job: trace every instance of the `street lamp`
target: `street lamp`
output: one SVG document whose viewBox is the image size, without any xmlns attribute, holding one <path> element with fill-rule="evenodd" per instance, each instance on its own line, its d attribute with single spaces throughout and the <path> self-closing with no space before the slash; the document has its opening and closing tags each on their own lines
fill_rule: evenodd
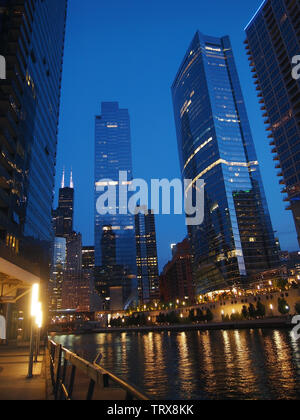
<svg viewBox="0 0 300 420">
<path fill-rule="evenodd" d="M 40 284 L 36 283 L 32 286 L 31 297 L 31 306 L 30 310 L 31 316 L 31 325 L 30 348 L 29 362 L 28 371 L 28 378 L 32 378 L 33 374 L 33 368 L 34 346 L 34 334 L 37 327 L 41 328 L 42 324 L 42 313 L 41 304 L 39 301 Z"/>
</svg>

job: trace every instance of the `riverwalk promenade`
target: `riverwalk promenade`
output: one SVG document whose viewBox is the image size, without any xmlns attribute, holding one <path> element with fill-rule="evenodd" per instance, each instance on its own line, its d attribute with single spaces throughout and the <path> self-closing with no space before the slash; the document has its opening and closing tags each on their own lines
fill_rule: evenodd
<svg viewBox="0 0 300 420">
<path fill-rule="evenodd" d="M 27 380 L 29 353 L 29 348 L 27 347 L 20 348 L 15 346 L 6 346 L 0 345 L 0 400 L 46 400 L 46 386 L 45 373 L 43 361 L 44 357 L 43 354 L 38 357 L 38 362 L 34 364 L 33 373 L 33 377 Z"/>
<path fill-rule="evenodd" d="M 78 335 L 89 334 L 124 332 L 164 332 L 162 331 L 178 332 L 194 330 L 202 331 L 219 330 L 231 330 L 254 329 L 292 329 L 292 316 L 287 316 L 285 317 L 279 317 L 240 321 L 218 322 L 204 322 L 184 324 L 185 323 L 173 324 L 168 324 L 136 326 L 113 327 L 105 328 L 75 330 L 74 332 L 62 332 L 53 330 L 51 333 L 52 336 L 59 335 L 70 335 L 74 334 Z"/>
</svg>

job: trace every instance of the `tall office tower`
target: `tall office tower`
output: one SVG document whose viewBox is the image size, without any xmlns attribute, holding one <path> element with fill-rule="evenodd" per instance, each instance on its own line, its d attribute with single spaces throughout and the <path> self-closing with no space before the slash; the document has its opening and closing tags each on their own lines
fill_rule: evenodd
<svg viewBox="0 0 300 420">
<path fill-rule="evenodd" d="M 82 246 L 82 276 L 80 284 L 80 289 L 78 293 L 79 297 L 79 309 L 84 311 L 88 311 L 103 310 L 103 305 L 101 300 L 95 291 L 94 273 L 95 263 L 95 257 L 94 259 L 95 250 L 93 246 Z"/>
<path fill-rule="evenodd" d="M 50 278 L 49 287 L 49 309 L 54 311 L 62 309 L 62 290 L 66 265 L 66 238 L 60 237 L 55 237 L 54 244 L 54 249 L 52 261 Z"/>
<path fill-rule="evenodd" d="M 17 271 L 20 288 L 49 277 L 50 255 L 49 251 L 52 238 L 52 227 L 51 212 L 53 197 L 58 121 L 67 5 L 67 0 L 47 0 L 43 1 L 25 0 L 0 0 L 0 54 L 6 58 L 6 80 L 0 80 L 0 233 L 0 276 L 7 279 L 5 296 L 10 294 L 10 277 L 16 278 Z M 26 276 L 19 268 L 20 266 L 27 271 Z M 37 264 L 32 268 L 32 262 Z M 1 302 L 6 300 L 3 296 Z"/>
<path fill-rule="evenodd" d="M 107 252 L 103 256 L 103 245 L 113 234 L 115 239 L 115 260 L 113 263 L 113 281 L 108 280 L 105 288 L 102 287 L 104 282 L 102 278 L 97 278 L 97 284 L 101 284 L 102 290 L 107 290 L 108 295 L 105 297 L 109 298 L 109 289 L 119 287 L 119 291 L 122 295 L 121 299 L 125 308 L 129 303 L 136 298 L 137 293 L 136 276 L 136 251 L 134 221 L 134 216 L 127 214 L 120 214 L 119 201 L 118 199 L 120 191 L 119 180 L 119 171 L 123 171 L 127 174 L 128 184 L 132 179 L 132 165 L 130 123 L 129 113 L 127 109 L 120 109 L 118 103 L 114 102 L 103 102 L 101 116 L 96 116 L 95 123 L 95 264 L 97 268 L 97 273 L 105 271 L 107 262 Z M 117 207 L 115 215 L 101 215 L 96 211 L 98 199 L 102 193 L 96 190 L 102 187 L 107 188 L 110 185 L 114 185 L 116 190 L 117 198 Z"/>
<path fill-rule="evenodd" d="M 81 280 L 82 272 L 82 237 L 80 233 L 74 232 L 66 238 L 66 267 L 64 276 L 64 280 L 62 290 L 62 303 L 63 309 L 78 309 L 79 303 L 78 292 Z"/>
<path fill-rule="evenodd" d="M 247 39 L 246 46 L 250 63 L 257 87 L 258 95 L 265 120 L 275 163 L 278 170 L 279 183 L 283 186 L 284 201 L 289 202 L 287 210 L 292 210 L 300 245 L 300 104 L 299 100 L 300 94 L 300 80 L 294 80 L 292 76 L 292 61 L 293 57 L 300 54 L 300 5 L 299 1 L 281 0 L 266 0 L 246 28 Z"/>
<path fill-rule="evenodd" d="M 95 264 L 95 250 L 94 246 L 83 246 L 82 249 L 82 269 L 89 270 L 94 270 Z"/>
<path fill-rule="evenodd" d="M 55 236 L 62 237 L 66 237 L 71 234 L 72 234 L 73 230 L 74 203 L 74 185 L 72 175 L 72 171 L 71 173 L 70 182 L 69 186 L 65 186 L 65 172 L 63 172 L 61 187 L 59 190 L 58 208 L 53 211 L 53 223 Z"/>
<path fill-rule="evenodd" d="M 159 300 L 159 272 L 158 268 L 157 245 L 156 238 L 155 217 L 151 210 L 149 210 L 145 208 L 140 208 L 140 212 L 135 217 L 136 240 L 137 256 L 137 273 L 138 285 L 139 303 L 145 303 L 150 302 L 155 300 Z"/>
<path fill-rule="evenodd" d="M 198 293 L 230 287 L 235 284 L 245 284 L 253 273 L 273 267 L 278 258 L 273 231 L 261 179 L 259 167 L 236 68 L 230 41 L 228 37 L 218 38 L 207 36 L 197 32 L 185 56 L 172 86 L 175 119 L 181 168 L 183 178 L 193 180 L 188 188 L 194 188 L 197 180 L 202 178 L 205 182 L 205 215 L 203 224 L 196 226 L 189 226 L 189 233 L 195 259 L 195 282 Z"/>
</svg>

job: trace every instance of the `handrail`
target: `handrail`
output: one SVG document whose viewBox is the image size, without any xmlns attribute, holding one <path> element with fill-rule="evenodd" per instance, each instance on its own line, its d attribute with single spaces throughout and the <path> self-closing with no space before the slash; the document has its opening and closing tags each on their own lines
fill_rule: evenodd
<svg viewBox="0 0 300 420">
<path fill-rule="evenodd" d="M 90 380 L 89 387 L 87 391 L 86 399 L 91 400 L 94 394 L 95 386 L 105 388 L 109 388 L 109 380 L 113 382 L 126 392 L 126 400 L 149 400 L 149 398 L 135 387 L 97 364 L 100 354 L 98 354 L 93 364 L 85 360 L 69 350 L 49 339 L 48 342 L 48 348 L 50 360 L 50 371 L 53 389 L 53 393 L 56 400 L 72 400 L 75 377 L 77 370 L 86 375 Z M 70 376 L 70 380 L 68 384 L 66 384 L 66 375 L 68 366 L 72 368 Z"/>
</svg>

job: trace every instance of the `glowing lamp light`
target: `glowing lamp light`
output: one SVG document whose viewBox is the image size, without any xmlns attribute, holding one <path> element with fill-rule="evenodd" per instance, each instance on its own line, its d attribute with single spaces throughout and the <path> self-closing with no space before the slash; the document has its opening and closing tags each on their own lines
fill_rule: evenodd
<svg viewBox="0 0 300 420">
<path fill-rule="evenodd" d="M 42 328 L 43 319 L 42 306 L 40 302 L 38 302 L 37 309 L 37 313 L 35 319 L 36 324 L 39 329 Z"/>
<path fill-rule="evenodd" d="M 39 303 L 39 284 L 37 283 L 32 286 L 31 303 L 31 315 L 32 317 L 36 317 L 38 313 Z"/>
</svg>

